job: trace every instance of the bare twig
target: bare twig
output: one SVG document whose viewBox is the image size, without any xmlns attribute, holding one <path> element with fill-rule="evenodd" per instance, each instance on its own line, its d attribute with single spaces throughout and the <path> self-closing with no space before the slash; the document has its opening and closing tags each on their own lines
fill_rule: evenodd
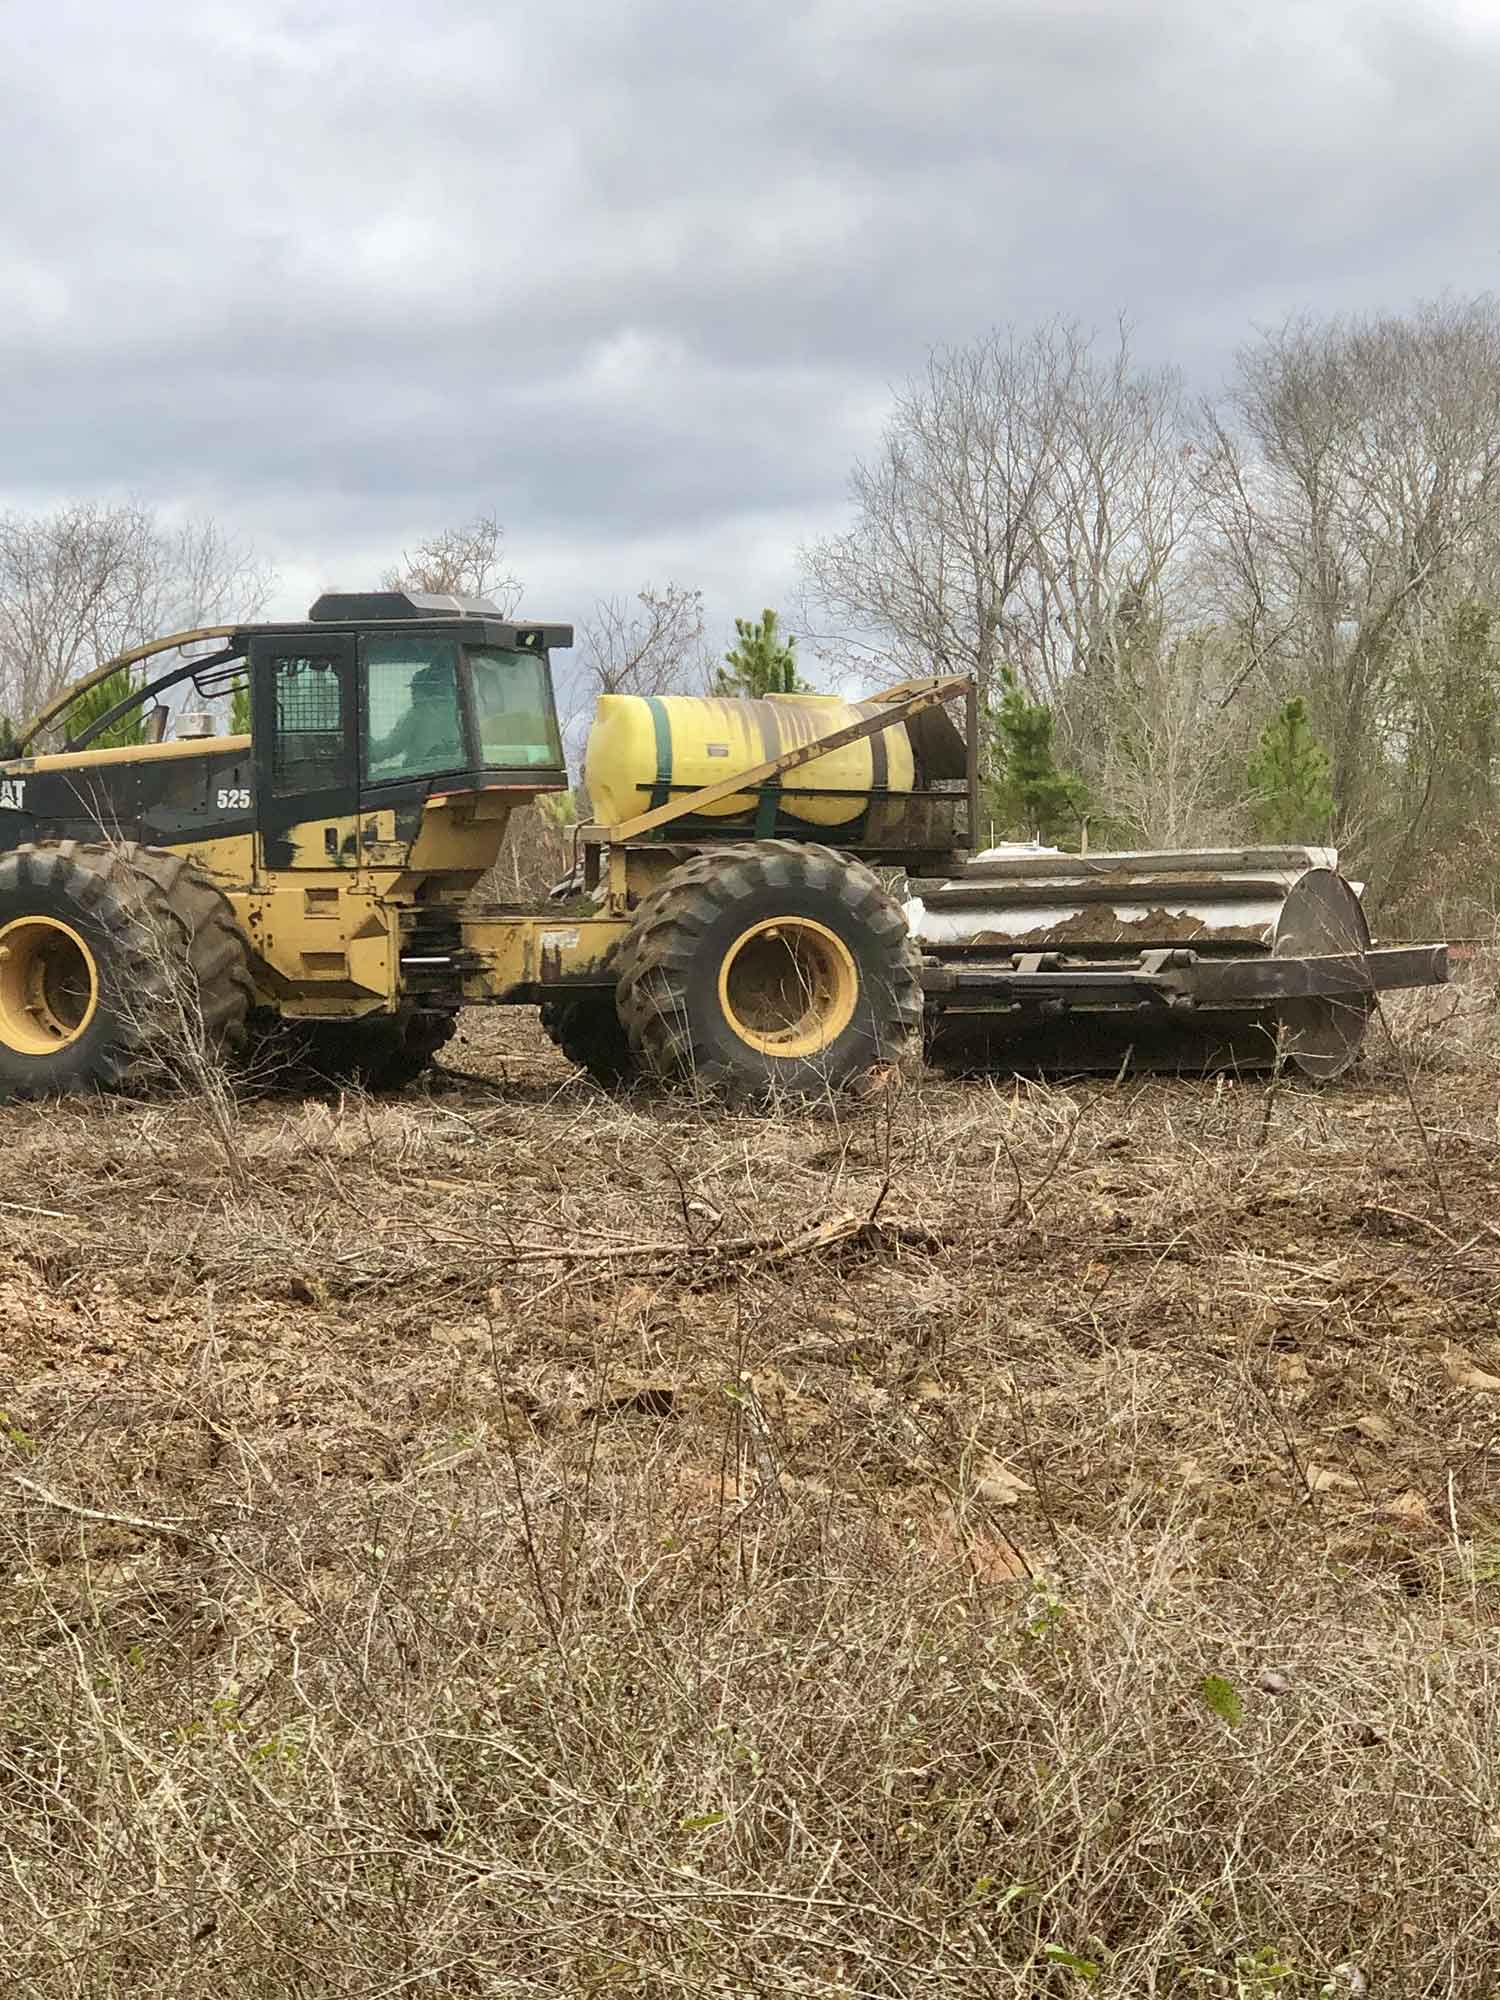
<svg viewBox="0 0 1500 2000">
<path fill-rule="evenodd" d="M 50 1508 L 82 1521 L 130 1529 L 156 1536 L 179 1545 L 189 1524 L 180 1518 L 154 1519 L 92 1508 L 67 1498 L 8 1468 L 0 1468 L 0 1473 L 11 1485 Z"/>
</svg>

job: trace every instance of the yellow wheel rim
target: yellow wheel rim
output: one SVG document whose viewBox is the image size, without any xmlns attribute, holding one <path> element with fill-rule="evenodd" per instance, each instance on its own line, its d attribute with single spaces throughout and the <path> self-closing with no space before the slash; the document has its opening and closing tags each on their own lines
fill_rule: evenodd
<svg viewBox="0 0 1500 2000">
<path fill-rule="evenodd" d="M 843 940 L 824 925 L 806 917 L 786 916 L 768 919 L 743 932 L 726 955 L 719 970 L 719 1001 L 726 1021 L 744 1043 L 765 1055 L 783 1059 L 808 1057 L 833 1044 L 853 1019 L 859 995 L 859 977 L 854 958 Z"/>
<path fill-rule="evenodd" d="M 48 1056 L 68 1047 L 86 1032 L 98 1005 L 98 972 L 93 954 L 77 931 L 60 920 L 40 915 L 17 918 L 0 928 L 0 1038 L 12 1051 L 29 1056 Z"/>
</svg>

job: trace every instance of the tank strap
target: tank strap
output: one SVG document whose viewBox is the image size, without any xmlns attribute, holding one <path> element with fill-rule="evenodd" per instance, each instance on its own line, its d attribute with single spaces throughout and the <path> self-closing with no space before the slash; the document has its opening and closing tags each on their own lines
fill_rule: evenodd
<svg viewBox="0 0 1500 2000">
<path fill-rule="evenodd" d="M 757 804 L 754 832 L 754 837 L 758 840 L 773 838 L 781 803 L 781 786 L 773 780 L 761 788 Z"/>
<path fill-rule="evenodd" d="M 873 791 L 885 791 L 889 781 L 889 764 L 886 732 L 881 730 L 869 738 L 872 760 L 871 782 Z"/>
<path fill-rule="evenodd" d="M 673 761 L 670 719 L 664 703 L 659 697 L 647 696 L 646 701 L 652 718 L 656 755 L 656 774 L 650 800 L 650 809 L 655 809 L 667 803 L 670 797 Z"/>
</svg>

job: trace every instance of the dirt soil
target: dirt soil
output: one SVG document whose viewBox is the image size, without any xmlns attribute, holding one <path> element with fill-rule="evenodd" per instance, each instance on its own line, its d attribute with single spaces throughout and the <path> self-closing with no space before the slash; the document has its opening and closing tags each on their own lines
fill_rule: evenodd
<svg viewBox="0 0 1500 2000">
<path fill-rule="evenodd" d="M 1437 1524 L 1487 1505 L 1490 1434 L 1500 1416 L 1500 1334 L 1492 1297 L 1500 1266 L 1500 1089 L 1486 1076 L 1419 1080 L 1419 1123 L 1397 1076 L 1321 1088 L 1148 1080 L 1139 1084 L 928 1081 L 873 1101 L 763 1118 L 648 1097 L 613 1100 L 573 1074 L 528 1022 L 477 1015 L 427 1089 L 404 1098 L 280 1100 L 249 1106 L 228 1163 L 187 1106 L 12 1107 L 0 1114 L 10 1168 L 0 1222 L 0 1357 L 10 1422 L 38 1440 L 86 1427 L 99 1482 L 129 1481 L 136 1504 L 197 1508 L 234 1494 L 239 1474 L 204 1448 L 204 1378 L 264 1465 L 289 1478 L 375 1478 L 470 1426 L 486 1437 L 515 1405 L 545 1429 L 566 1429 L 649 1388 L 720 1462 L 726 1380 L 757 1378 L 781 1474 L 897 1504 L 949 1491 L 974 1451 L 991 1452 L 1024 1480 L 1004 1524 L 1024 1545 L 1111 1517 L 1128 1495 L 1113 1467 L 1143 1471 L 1139 1430 L 1118 1438 L 1120 1396 L 1151 1410 L 1156 1469 L 1252 1519 L 1262 1500 L 1313 1485 L 1318 1515 L 1365 1530 L 1418 1490 Z M 1024 1434 L 1028 1415 L 1046 1434 L 1045 1468 Z M 817 1227 L 863 1226 L 823 1248 Z"/>
<path fill-rule="evenodd" d="M 678 1096 L 609 1097 L 567 1067 L 526 1016 L 472 1015 L 428 1084 L 404 1097 L 260 1098 L 217 1135 L 192 1101 L 15 1106 L 0 1111 L 0 1555 L 0 1785 L 10 1866 L 0 1905 L 14 1990 L 32 1993 L 862 1993 L 1271 1992 L 1482 1993 L 1497 1962 L 1494 1634 L 1500 1611 L 1500 1082 L 1480 980 L 1372 1035 L 1370 1067 L 1348 1082 L 891 1080 L 862 1101 L 732 1115 Z M 844 1729 L 858 1782 L 814 1754 Z"/>
</svg>

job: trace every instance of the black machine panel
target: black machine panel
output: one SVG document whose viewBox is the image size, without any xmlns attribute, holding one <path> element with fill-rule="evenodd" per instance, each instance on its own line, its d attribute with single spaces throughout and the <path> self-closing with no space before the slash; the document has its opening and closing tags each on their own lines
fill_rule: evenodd
<svg viewBox="0 0 1500 2000">
<path fill-rule="evenodd" d="M 147 756 L 67 770 L 38 770 L 5 779 L 0 806 L 0 850 L 34 839 L 128 839 L 165 848 L 250 832 L 255 825 L 253 775 L 247 750 L 216 747 L 210 739 L 199 753 L 162 757 Z"/>
</svg>

